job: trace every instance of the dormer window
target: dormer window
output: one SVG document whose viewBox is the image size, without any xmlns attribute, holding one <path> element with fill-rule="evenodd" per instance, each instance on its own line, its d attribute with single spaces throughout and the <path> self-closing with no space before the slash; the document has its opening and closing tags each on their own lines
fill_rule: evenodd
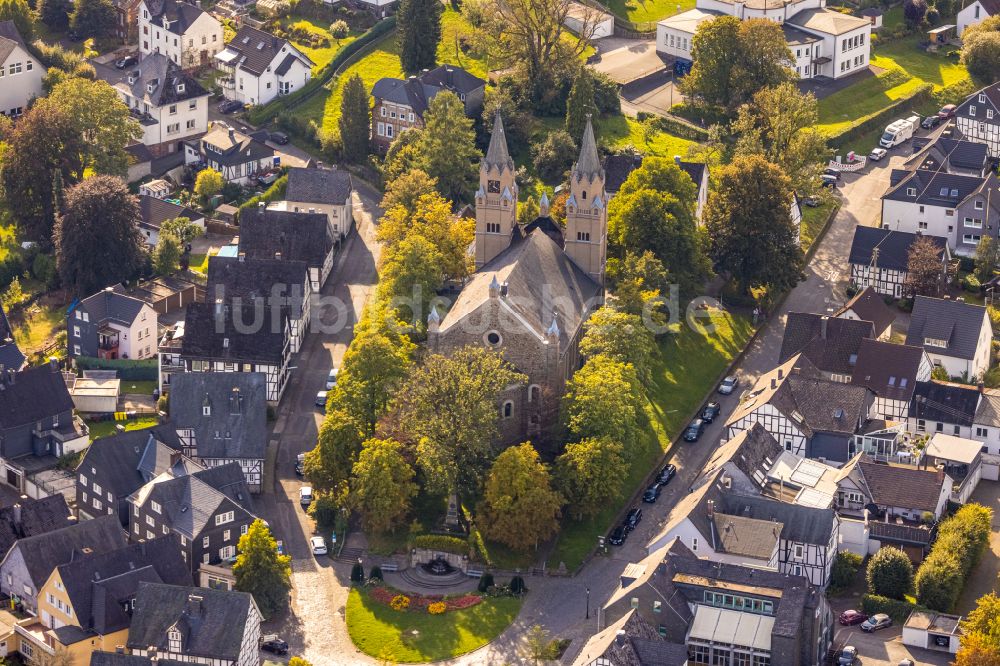
<svg viewBox="0 0 1000 666">
<path fill-rule="evenodd" d="M 945 340 L 935 338 L 925 337 L 924 342 L 924 346 L 929 346 L 943 348 L 947 348 L 947 341 Z"/>
<path fill-rule="evenodd" d="M 181 83 L 177 84 L 176 90 L 178 94 L 183 94 L 185 91 L 185 85 L 184 83 Z"/>
</svg>

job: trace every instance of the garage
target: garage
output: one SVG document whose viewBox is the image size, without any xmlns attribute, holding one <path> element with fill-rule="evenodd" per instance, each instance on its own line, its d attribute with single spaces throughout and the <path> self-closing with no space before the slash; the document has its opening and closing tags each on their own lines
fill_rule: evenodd
<svg viewBox="0 0 1000 666">
<path fill-rule="evenodd" d="M 909 646 L 953 654 L 957 653 L 960 648 L 960 631 L 959 627 L 961 616 L 919 611 L 913 611 L 903 626 L 902 633 L 902 643 Z"/>
<path fill-rule="evenodd" d="M 991 454 L 987 453 L 983 453 L 981 466 L 982 468 L 982 479 L 991 480 L 995 481 L 1000 480 L 1000 455 Z"/>
<path fill-rule="evenodd" d="M 578 35 L 582 35 L 585 29 L 588 33 L 587 38 L 593 40 L 609 37 L 614 34 L 614 19 L 612 15 L 577 2 L 571 2 L 564 22 L 567 27 Z"/>
</svg>

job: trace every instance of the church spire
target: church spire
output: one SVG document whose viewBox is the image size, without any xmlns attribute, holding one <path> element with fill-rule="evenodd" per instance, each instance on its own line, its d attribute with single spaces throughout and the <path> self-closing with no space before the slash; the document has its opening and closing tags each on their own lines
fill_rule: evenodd
<svg viewBox="0 0 1000 666">
<path fill-rule="evenodd" d="M 579 158 L 573 169 L 573 175 L 578 178 L 584 176 L 591 180 L 596 176 L 603 177 L 603 169 L 601 165 L 598 153 L 591 120 L 591 115 L 587 113 L 587 120 L 581 143 L 581 149 Z"/>
<path fill-rule="evenodd" d="M 498 108 L 496 112 L 490 141 L 485 160 L 487 167 L 494 167 L 501 171 L 505 168 L 514 169 L 514 164 L 509 154 L 505 132 L 500 109 Z"/>
</svg>

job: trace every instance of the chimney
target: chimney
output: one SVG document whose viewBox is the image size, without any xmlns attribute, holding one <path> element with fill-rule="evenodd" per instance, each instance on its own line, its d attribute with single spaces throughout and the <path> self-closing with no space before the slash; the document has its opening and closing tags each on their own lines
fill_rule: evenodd
<svg viewBox="0 0 1000 666">
<path fill-rule="evenodd" d="M 771 389 L 773 390 L 777 388 L 777 379 L 773 377 L 771 379 Z"/>
<path fill-rule="evenodd" d="M 188 597 L 185 609 L 185 613 L 189 615 L 201 615 L 203 610 L 202 604 L 203 598 L 202 596 L 194 594 L 189 594 Z"/>
<path fill-rule="evenodd" d="M 714 500 L 708 500 L 707 505 L 707 515 L 709 519 L 713 518 L 714 514 Z"/>
<path fill-rule="evenodd" d="M 821 339 L 826 340 L 827 338 L 827 330 L 829 317 L 825 315 L 821 317 L 821 326 L 820 331 L 821 335 Z"/>
<path fill-rule="evenodd" d="M 49 362 L 50 366 L 53 371 L 58 371 L 60 366 L 59 361 L 56 357 L 50 357 Z"/>
<path fill-rule="evenodd" d="M 178 463 L 182 459 L 182 455 L 180 451 L 171 451 L 169 461 L 170 459 L 170 466 L 172 467 Z"/>
<path fill-rule="evenodd" d="M 985 386 L 983 382 L 981 381 L 977 383 L 977 390 L 981 395 L 984 391 Z"/>
<path fill-rule="evenodd" d="M 621 629 L 616 632 L 615 641 L 616 645 L 620 647 L 625 645 L 626 639 L 626 630 Z"/>
<path fill-rule="evenodd" d="M 234 135 L 235 134 L 234 129 L 230 127 L 228 130 L 228 135 L 230 140 L 233 141 L 235 140 Z"/>
</svg>

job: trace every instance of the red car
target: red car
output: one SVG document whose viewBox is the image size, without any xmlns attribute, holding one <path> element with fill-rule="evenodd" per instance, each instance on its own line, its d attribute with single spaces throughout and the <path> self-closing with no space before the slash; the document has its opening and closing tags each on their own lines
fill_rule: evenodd
<svg viewBox="0 0 1000 666">
<path fill-rule="evenodd" d="M 867 615 L 855 610 L 847 610 L 839 615 L 839 623 L 846 626 L 859 624 L 865 621 L 868 617 Z"/>
</svg>

